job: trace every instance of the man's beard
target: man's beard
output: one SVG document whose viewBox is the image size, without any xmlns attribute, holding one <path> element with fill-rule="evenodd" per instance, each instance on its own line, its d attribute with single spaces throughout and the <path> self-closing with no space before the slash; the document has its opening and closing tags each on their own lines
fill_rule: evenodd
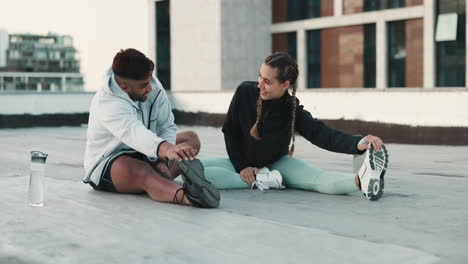
<svg viewBox="0 0 468 264">
<path fill-rule="evenodd" d="M 134 101 L 138 101 L 142 102 L 146 101 L 148 93 L 146 93 L 140 96 L 135 94 L 131 94 L 129 95 L 132 100 Z"/>
</svg>

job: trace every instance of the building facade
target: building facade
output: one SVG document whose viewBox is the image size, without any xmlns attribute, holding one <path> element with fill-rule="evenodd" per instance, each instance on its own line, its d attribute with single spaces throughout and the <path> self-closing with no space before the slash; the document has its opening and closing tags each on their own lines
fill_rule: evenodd
<svg viewBox="0 0 468 264">
<path fill-rule="evenodd" d="M 50 33 L 46 35 L 20 34 L 9 34 L 5 31 L 0 31 L 0 91 L 83 91 L 83 77 L 80 72 L 79 61 L 77 57 L 77 51 L 73 45 L 73 40 L 71 36 L 62 36 Z M 8 40 L 5 42 L 5 35 Z"/>
<path fill-rule="evenodd" d="M 305 89 L 320 88 L 415 88 L 466 87 L 467 72 L 466 67 L 466 0 L 251 0 L 239 1 L 205 0 L 184 1 L 176 0 L 149 0 L 150 24 L 150 54 L 159 64 L 158 71 L 167 88 L 173 90 L 211 90 L 234 89 L 239 80 L 256 78 L 250 72 L 256 73 L 258 65 L 267 54 L 277 51 L 287 52 L 297 59 L 300 70 L 299 88 Z M 206 83 L 205 87 L 195 87 L 182 80 L 188 78 Z"/>
<path fill-rule="evenodd" d="M 218 91 L 224 89 L 234 89 L 242 79 L 252 79 L 257 75 L 259 62 L 270 52 L 271 47 L 270 38 L 271 10 L 264 6 L 270 0 L 248 1 L 223 1 L 218 0 L 164 1 L 149 0 L 149 9 L 150 26 L 149 35 L 150 41 L 149 56 L 156 61 L 157 73 L 165 88 L 174 91 Z"/>
<path fill-rule="evenodd" d="M 399 88 L 404 87 L 423 88 L 446 87 L 466 87 L 466 0 L 342 0 L 331 1 L 321 0 L 295 1 L 273 0 L 273 22 L 272 26 L 273 40 L 273 51 L 284 50 L 296 56 L 305 73 L 302 77 L 302 86 L 306 88 Z"/>
<path fill-rule="evenodd" d="M 215 114 L 225 114 L 233 92 L 239 83 L 245 80 L 256 80 L 261 63 L 266 56 L 276 51 L 287 52 L 297 60 L 300 74 L 298 80 L 298 96 L 302 103 L 315 117 L 325 120 L 336 128 L 352 133 L 375 133 L 392 142 L 436 144 L 468 144 L 468 106 L 467 71 L 466 0 L 220 0 L 148 0 L 149 33 L 149 56 L 156 61 L 156 73 L 166 89 L 170 90 L 174 108 L 184 112 Z"/>
</svg>

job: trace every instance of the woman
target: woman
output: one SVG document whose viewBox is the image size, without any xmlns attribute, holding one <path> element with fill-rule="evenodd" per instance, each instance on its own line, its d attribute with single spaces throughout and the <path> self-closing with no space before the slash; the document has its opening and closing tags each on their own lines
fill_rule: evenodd
<svg viewBox="0 0 468 264">
<path fill-rule="evenodd" d="M 372 200 L 378 200 L 383 192 L 383 177 L 388 164 L 388 155 L 381 139 L 375 136 L 370 135 L 363 137 L 350 135 L 331 128 L 321 121 L 313 118 L 309 112 L 305 110 L 296 97 L 296 83 L 298 75 L 297 64 L 290 55 L 282 53 L 276 53 L 267 57 L 261 66 L 257 82 L 243 82 L 237 89 L 231 102 L 223 128 L 224 136 L 229 159 L 202 159 L 205 170 L 206 178 L 220 189 L 231 188 L 245 188 L 253 186 L 256 182 L 256 176 L 261 168 L 265 167 L 269 169 L 279 171 L 283 177 L 283 183 L 288 187 L 331 194 L 345 194 L 357 191 L 361 189 L 366 197 Z M 354 154 L 362 154 L 366 151 L 366 158 L 357 176 L 321 170 L 293 157 L 296 131 L 315 145 L 327 150 L 341 153 Z M 288 89 L 292 89 L 292 95 L 288 94 Z"/>
</svg>

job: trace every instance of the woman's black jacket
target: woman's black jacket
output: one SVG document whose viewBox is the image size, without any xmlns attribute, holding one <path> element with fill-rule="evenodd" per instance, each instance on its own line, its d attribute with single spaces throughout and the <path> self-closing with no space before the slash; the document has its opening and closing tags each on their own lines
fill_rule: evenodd
<svg viewBox="0 0 468 264">
<path fill-rule="evenodd" d="M 259 91 L 257 82 L 243 82 L 238 87 L 232 99 L 222 130 L 224 134 L 227 152 L 232 163 L 238 172 L 247 167 L 255 167 L 260 168 L 272 163 L 288 153 L 291 136 L 290 127 L 292 118 L 291 109 L 291 97 L 287 92 L 278 100 L 264 100 L 263 105 L 262 116 L 258 126 L 261 140 L 254 139 L 249 133 L 256 120 L 256 107 Z M 295 131 L 318 147 L 331 151 L 350 154 L 358 154 L 363 153 L 357 149 L 357 145 L 362 137 L 347 134 L 329 127 L 323 122 L 315 118 L 299 104 L 300 100 L 296 99 L 297 104 L 295 126 Z"/>
</svg>

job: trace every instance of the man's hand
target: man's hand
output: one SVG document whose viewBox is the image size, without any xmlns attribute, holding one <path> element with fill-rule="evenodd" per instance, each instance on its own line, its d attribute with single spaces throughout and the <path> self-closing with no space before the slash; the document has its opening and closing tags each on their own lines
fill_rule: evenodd
<svg viewBox="0 0 468 264">
<path fill-rule="evenodd" d="M 258 172 L 258 168 L 250 167 L 246 167 L 248 168 L 244 168 L 240 173 L 240 175 L 241 179 L 249 185 L 252 185 L 255 180 L 256 180 L 255 176 Z"/>
<path fill-rule="evenodd" d="M 181 143 L 176 145 L 174 145 L 168 142 L 163 142 L 159 147 L 158 156 L 162 158 L 166 158 L 170 160 L 174 160 L 174 159 L 178 161 L 185 160 L 192 160 L 196 158 L 197 152 L 193 147 L 185 143 Z"/>
<path fill-rule="evenodd" d="M 383 144 L 383 141 L 378 137 L 370 135 L 367 135 L 360 141 L 357 147 L 357 148 L 362 151 L 371 148 L 371 144 L 376 151 L 380 151 Z"/>
</svg>

